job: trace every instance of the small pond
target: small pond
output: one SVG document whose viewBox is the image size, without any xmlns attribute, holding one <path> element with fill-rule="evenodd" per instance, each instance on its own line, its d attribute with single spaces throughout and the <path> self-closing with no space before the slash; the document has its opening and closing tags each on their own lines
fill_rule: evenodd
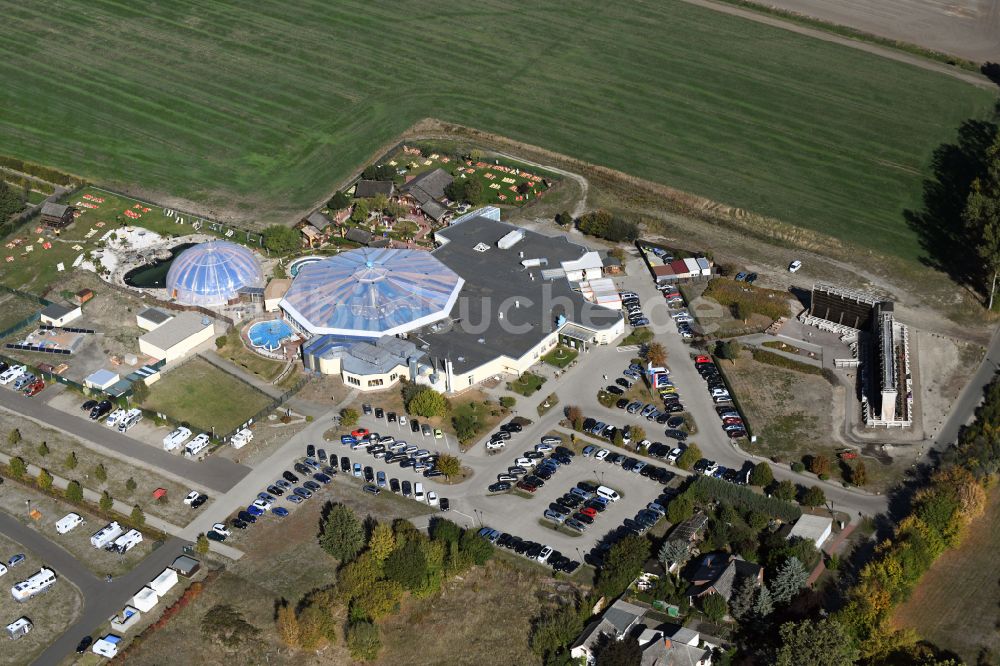
<svg viewBox="0 0 1000 666">
<path fill-rule="evenodd" d="M 185 243 L 172 248 L 169 258 L 152 262 L 132 269 L 123 276 L 123 281 L 128 285 L 139 288 L 166 288 L 166 277 L 171 264 L 176 257 L 188 248 L 193 247 L 196 243 Z"/>
</svg>

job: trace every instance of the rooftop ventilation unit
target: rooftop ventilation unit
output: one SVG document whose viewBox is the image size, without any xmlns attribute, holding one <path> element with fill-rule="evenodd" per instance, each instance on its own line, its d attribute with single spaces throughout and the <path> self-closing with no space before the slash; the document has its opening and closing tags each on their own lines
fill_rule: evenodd
<svg viewBox="0 0 1000 666">
<path fill-rule="evenodd" d="M 508 233 L 498 240 L 497 245 L 499 249 L 505 250 L 509 249 L 525 238 L 525 232 L 521 229 L 517 229 Z"/>
<path fill-rule="evenodd" d="M 489 249 L 489 245 L 481 242 L 472 248 L 477 252 L 484 253 Z"/>
</svg>

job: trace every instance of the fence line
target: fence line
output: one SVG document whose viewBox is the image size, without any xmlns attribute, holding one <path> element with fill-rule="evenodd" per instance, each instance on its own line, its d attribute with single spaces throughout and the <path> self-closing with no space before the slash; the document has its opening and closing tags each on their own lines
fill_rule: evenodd
<svg viewBox="0 0 1000 666">
<path fill-rule="evenodd" d="M 121 293 L 151 301 L 155 307 L 159 307 L 170 310 L 177 311 L 189 311 L 198 313 L 215 319 L 224 323 L 228 327 L 233 327 L 237 324 L 234 319 L 204 307 L 195 305 L 184 305 L 172 302 L 162 300 L 146 292 L 137 292 L 127 287 L 104 280 L 101 280 L 104 284 Z"/>
<path fill-rule="evenodd" d="M 301 390 L 312 378 L 307 374 L 304 374 L 296 383 L 284 393 L 277 397 L 272 399 L 270 403 L 242 424 L 233 429 L 232 431 L 218 438 L 224 442 L 229 441 L 236 433 L 263 418 L 283 404 Z"/>
</svg>

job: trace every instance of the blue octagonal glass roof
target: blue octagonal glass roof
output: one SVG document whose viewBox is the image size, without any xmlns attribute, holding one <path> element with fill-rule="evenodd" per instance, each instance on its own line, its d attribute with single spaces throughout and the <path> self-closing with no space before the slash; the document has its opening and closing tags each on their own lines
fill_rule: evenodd
<svg viewBox="0 0 1000 666">
<path fill-rule="evenodd" d="M 166 279 L 166 287 L 170 296 L 182 304 L 208 306 L 218 306 L 238 297 L 238 290 L 244 287 L 263 287 L 262 271 L 254 253 L 243 246 L 227 241 L 218 240 L 201 243 L 184 251 L 172 261 Z"/>
<path fill-rule="evenodd" d="M 365 248 L 342 253 L 334 257 L 302 266 L 281 303 L 281 307 L 303 328 L 313 334 L 333 334 L 375 337 L 398 334 L 415 329 L 447 316 L 455 302 L 464 282 L 459 276 L 426 251 L 400 249 L 377 249 Z"/>
</svg>

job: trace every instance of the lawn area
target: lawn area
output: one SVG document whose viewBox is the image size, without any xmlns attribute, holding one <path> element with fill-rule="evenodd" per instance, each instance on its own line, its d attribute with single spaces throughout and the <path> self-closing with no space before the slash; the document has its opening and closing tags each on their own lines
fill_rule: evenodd
<svg viewBox="0 0 1000 666">
<path fill-rule="evenodd" d="M 544 362 L 561 369 L 567 367 L 578 356 L 578 352 L 571 348 L 560 345 L 542 357 Z"/>
<path fill-rule="evenodd" d="M 466 437 L 459 436 L 460 443 L 463 447 L 475 441 L 484 433 L 492 428 L 507 414 L 507 410 L 503 408 L 497 403 L 483 400 L 483 394 L 477 391 L 468 398 L 461 396 L 452 401 L 451 422 L 458 436 L 459 424 L 466 423 Z"/>
<path fill-rule="evenodd" d="M 542 387 L 545 381 L 545 378 L 526 371 L 519 378 L 507 383 L 507 389 L 526 397 L 530 396 Z"/>
<path fill-rule="evenodd" d="M 143 404 L 144 408 L 166 414 L 177 420 L 189 423 L 201 430 L 211 432 L 213 425 L 217 434 L 228 433 L 261 410 L 271 401 L 269 397 L 243 381 L 199 358 L 194 358 L 165 374 L 163 378 L 150 387 L 149 396 Z"/>
<path fill-rule="evenodd" d="M 232 328 L 226 335 L 226 345 L 221 349 L 217 349 L 216 353 L 264 380 L 270 383 L 278 376 L 285 366 L 282 362 L 263 357 L 247 348 L 240 339 L 240 333 L 236 328 Z M 297 373 L 289 373 L 294 377 Z"/>
<path fill-rule="evenodd" d="M 995 627 L 1000 618 L 997 603 L 997 581 L 996 554 L 1000 544 L 1000 489 L 993 487 L 985 513 L 966 528 L 964 539 L 959 548 L 945 552 L 930 568 L 907 601 L 897 609 L 893 621 L 897 627 L 914 629 L 920 637 L 928 639 L 941 648 L 958 653 L 966 663 L 975 663 L 980 647 L 988 647 L 996 654 L 1000 649 L 1000 636 Z"/>
<path fill-rule="evenodd" d="M 43 306 L 27 298 L 22 297 L 15 294 L 0 292 L 0 330 L 5 330 L 9 327 L 23 320 L 32 314 L 40 311 Z"/>
<path fill-rule="evenodd" d="M 387 3 L 262 0 L 252 5 L 225 0 L 205 6 L 163 2 L 139 12 L 127 4 L 42 0 L 11 8 L 0 28 L 0 77 L 9 83 L 0 122 L 5 152 L 111 185 L 140 188 L 151 199 L 183 198 L 209 209 L 263 222 L 297 218 L 415 121 L 430 117 L 483 129 L 764 214 L 913 260 L 921 250 L 902 213 L 918 206 L 934 148 L 953 137 L 961 120 L 986 115 L 997 94 L 899 62 L 674 0 L 609 8 L 601 2 L 539 3 L 513 11 L 489 3 L 462 7 L 435 0 L 414 7 Z"/>
</svg>

